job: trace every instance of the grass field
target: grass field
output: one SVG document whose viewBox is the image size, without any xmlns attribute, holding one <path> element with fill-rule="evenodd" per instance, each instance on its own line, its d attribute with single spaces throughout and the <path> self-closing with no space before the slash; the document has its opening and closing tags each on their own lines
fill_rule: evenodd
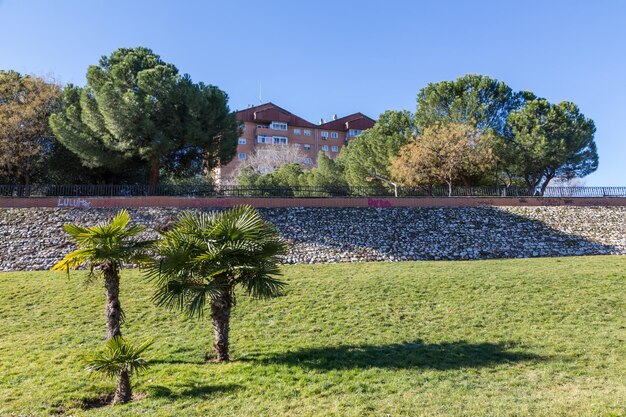
<svg viewBox="0 0 626 417">
<path fill-rule="evenodd" d="M 81 272 L 68 279 L 63 273 L 31 272 L 0 274 L 0 416 L 66 414 L 96 416 L 174 415 L 242 416 L 626 416 L 626 257 L 584 257 L 574 258 L 455 262 L 384 263 L 290 266 L 283 269 L 289 285 L 287 295 L 264 303 L 240 297 L 234 311 L 231 337 L 234 362 L 226 364 L 207 364 L 202 361 L 211 343 L 210 320 L 191 320 L 154 307 L 150 302 L 152 290 L 137 271 L 123 271 L 121 297 L 126 314 L 125 336 L 137 342 L 154 336 L 156 342 L 147 355 L 154 362 L 150 370 L 135 380 L 135 392 L 144 395 L 129 405 L 83 410 L 82 405 L 113 389 L 115 383 L 87 374 L 80 359 L 104 344 L 104 297 L 101 285 L 84 286 Z"/>
</svg>

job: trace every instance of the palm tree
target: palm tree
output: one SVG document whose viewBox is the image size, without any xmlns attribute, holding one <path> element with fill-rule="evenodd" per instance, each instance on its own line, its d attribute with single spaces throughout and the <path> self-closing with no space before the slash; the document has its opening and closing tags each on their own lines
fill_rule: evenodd
<svg viewBox="0 0 626 417">
<path fill-rule="evenodd" d="M 117 377 L 118 382 L 112 402 L 112 404 L 125 403 L 131 400 L 132 396 L 132 390 L 130 382 L 130 376 L 134 373 L 137 375 L 148 368 L 148 362 L 142 357 L 142 353 L 153 343 L 149 341 L 137 346 L 125 341 L 121 336 L 115 336 L 107 341 L 104 351 L 87 359 L 87 369 L 104 374 L 105 376 L 113 378 Z"/>
<path fill-rule="evenodd" d="M 257 298 L 267 298 L 279 295 L 286 284 L 273 276 L 280 275 L 279 256 L 286 254 L 287 248 L 285 241 L 280 238 L 274 225 L 262 219 L 256 210 L 249 206 L 241 206 L 217 213 L 183 213 L 168 231 L 162 232 L 163 238 L 155 245 L 159 258 L 148 268 L 148 276 L 157 281 L 158 289 L 154 296 L 155 302 L 160 305 L 183 310 L 191 316 L 201 316 L 209 303 L 214 333 L 215 362 L 229 361 L 229 335 L 231 310 L 235 303 L 235 287 L 240 286 L 251 296 Z"/>
<path fill-rule="evenodd" d="M 149 258 L 143 251 L 151 242 L 137 240 L 136 236 L 145 230 L 145 226 L 137 225 L 127 227 L 130 220 L 129 213 L 125 210 L 120 210 L 110 222 L 104 222 L 91 227 L 85 227 L 69 224 L 64 225 L 64 229 L 76 242 L 78 249 L 68 254 L 59 262 L 53 266 L 52 270 L 68 271 L 83 266 L 89 267 L 88 281 L 92 281 L 101 275 L 104 279 L 106 298 L 105 312 L 107 328 L 106 338 L 110 339 L 116 336 L 121 336 L 121 326 L 124 316 L 119 299 L 119 285 L 120 279 L 119 272 L 125 264 L 146 262 Z"/>
</svg>

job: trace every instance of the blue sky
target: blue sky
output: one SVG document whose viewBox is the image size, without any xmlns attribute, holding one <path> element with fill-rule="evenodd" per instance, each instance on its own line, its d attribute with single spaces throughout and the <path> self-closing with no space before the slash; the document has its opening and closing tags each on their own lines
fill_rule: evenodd
<svg viewBox="0 0 626 417">
<path fill-rule="evenodd" d="M 87 66 L 119 47 L 148 46 L 196 80 L 216 85 L 228 92 L 232 110 L 258 103 L 259 85 L 262 85 L 262 100 L 276 103 L 315 123 L 321 118 L 361 111 L 373 117 L 388 109 L 414 109 L 416 93 L 429 82 L 452 79 L 467 73 L 478 73 L 501 79 L 517 90 L 530 90 L 553 102 L 573 100 L 596 124 L 600 163 L 598 171 L 585 179 L 586 185 L 626 185 L 626 2 L 621 0 L 569 1 L 365 1 L 260 1 L 58 0 L 0 0 L 0 68 L 53 76 L 62 83 L 84 84 Z"/>
</svg>

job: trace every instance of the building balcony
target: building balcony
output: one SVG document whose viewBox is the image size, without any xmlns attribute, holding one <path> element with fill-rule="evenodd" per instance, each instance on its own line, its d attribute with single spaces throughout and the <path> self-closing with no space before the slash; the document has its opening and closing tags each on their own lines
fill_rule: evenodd
<svg viewBox="0 0 626 417">
<path fill-rule="evenodd" d="M 256 128 L 256 134 L 266 135 L 273 134 L 277 134 L 284 135 L 288 134 L 288 130 L 274 129 L 268 126 L 264 126 L 258 125 Z"/>
</svg>

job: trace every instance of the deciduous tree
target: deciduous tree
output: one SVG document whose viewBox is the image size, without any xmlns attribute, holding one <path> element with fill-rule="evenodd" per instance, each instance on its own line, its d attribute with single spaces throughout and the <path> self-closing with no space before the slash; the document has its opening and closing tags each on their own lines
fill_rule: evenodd
<svg viewBox="0 0 626 417">
<path fill-rule="evenodd" d="M 0 71 L 0 176 L 7 181 L 28 185 L 37 171 L 42 170 L 55 145 L 53 135 L 48 123 L 49 116 L 60 109 L 61 99 L 61 90 L 58 85 L 35 76 L 22 75 L 14 71 Z"/>
<path fill-rule="evenodd" d="M 492 169 L 495 163 L 495 156 L 492 150 L 493 142 L 493 134 L 468 125 L 451 123 L 428 127 L 409 144 L 402 148 L 399 157 L 391 160 L 390 171 L 392 178 L 402 185 L 409 186 L 427 186 L 444 183 L 448 185 L 449 195 L 452 195 L 452 187 L 455 182 L 459 181 L 468 186 L 467 178 Z"/>
<path fill-rule="evenodd" d="M 274 171 L 283 165 L 295 163 L 302 164 L 306 156 L 305 152 L 300 148 L 293 145 L 272 145 L 270 144 L 256 150 L 253 154 L 250 155 L 238 166 L 242 169 L 249 167 L 259 174 L 268 174 Z"/>
</svg>

